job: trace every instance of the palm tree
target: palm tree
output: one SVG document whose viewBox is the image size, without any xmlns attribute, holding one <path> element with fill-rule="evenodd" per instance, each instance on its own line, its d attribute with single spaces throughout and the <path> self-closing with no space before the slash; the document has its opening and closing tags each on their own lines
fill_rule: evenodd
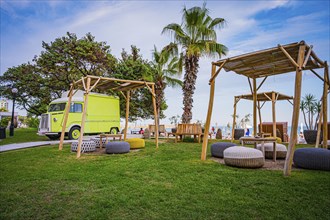
<svg viewBox="0 0 330 220">
<path fill-rule="evenodd" d="M 159 125 L 160 112 L 161 106 L 164 99 L 164 91 L 167 86 L 174 87 L 182 87 L 182 81 L 176 78 L 180 76 L 180 69 L 178 59 L 177 57 L 171 57 L 167 50 L 158 51 L 155 45 L 152 55 L 153 55 L 153 60 L 152 65 L 153 69 L 152 74 L 152 80 L 155 84 L 156 106 L 158 114 L 157 120 Z"/>
<path fill-rule="evenodd" d="M 174 41 L 167 46 L 166 49 L 174 54 L 178 54 L 178 47 L 181 47 L 181 52 L 179 56 L 183 67 L 184 67 L 185 71 L 183 86 L 183 106 L 184 104 L 182 119 L 182 123 L 190 123 L 192 116 L 193 98 L 199 65 L 199 58 L 204 55 L 213 57 L 217 55 L 220 57 L 226 55 L 227 47 L 221 44 L 216 42 L 217 38 L 215 28 L 222 28 L 225 23 L 224 18 L 218 18 L 212 19 L 209 15 L 205 2 L 202 7 L 194 7 L 187 10 L 185 6 L 182 11 L 183 15 L 181 25 L 174 23 L 169 24 L 163 29 L 162 33 L 169 33 L 173 35 Z"/>
<path fill-rule="evenodd" d="M 316 112 L 316 108 L 315 107 L 316 103 L 316 99 L 314 95 L 310 94 L 306 94 L 303 98 L 303 102 L 305 102 L 305 108 L 303 108 L 307 111 L 308 115 L 308 125 L 306 124 L 307 129 L 309 130 L 313 129 L 313 118 Z"/>
</svg>

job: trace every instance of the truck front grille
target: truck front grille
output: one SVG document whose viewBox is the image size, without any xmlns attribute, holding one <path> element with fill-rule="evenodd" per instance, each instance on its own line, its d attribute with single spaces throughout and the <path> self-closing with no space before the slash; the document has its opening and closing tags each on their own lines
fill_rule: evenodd
<svg viewBox="0 0 330 220">
<path fill-rule="evenodd" d="M 42 130 L 48 130 L 49 126 L 48 124 L 49 120 L 48 121 L 49 115 L 47 114 L 42 114 L 41 116 L 39 129 Z"/>
</svg>

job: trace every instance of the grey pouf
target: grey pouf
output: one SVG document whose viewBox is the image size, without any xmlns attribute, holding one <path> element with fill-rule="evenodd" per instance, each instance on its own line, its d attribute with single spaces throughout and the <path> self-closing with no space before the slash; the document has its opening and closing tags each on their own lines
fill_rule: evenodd
<svg viewBox="0 0 330 220">
<path fill-rule="evenodd" d="M 226 165 L 237 167 L 246 168 L 259 168 L 263 166 L 265 162 L 264 156 L 260 150 L 255 149 L 247 147 L 242 147 L 234 146 L 236 147 L 231 147 L 227 148 L 224 152 L 224 161 Z"/>
<path fill-rule="evenodd" d="M 128 153 L 130 150 L 130 146 L 128 142 L 118 141 L 114 141 L 112 142 L 108 142 L 106 145 L 106 153 L 111 154 L 119 154 Z"/>
<path fill-rule="evenodd" d="M 301 168 L 317 170 L 325 170 L 330 171 L 330 150 L 322 148 L 299 148 L 301 149 L 297 149 L 294 153 L 293 161 L 295 165 L 296 166 Z"/>
<path fill-rule="evenodd" d="M 238 145 L 230 142 L 218 142 L 211 145 L 211 155 L 214 157 L 223 158 L 223 154 L 224 150 L 230 147 L 236 146 Z"/>
<path fill-rule="evenodd" d="M 286 158 L 287 150 L 286 146 L 282 144 L 278 144 L 277 142 L 276 147 L 276 158 L 279 159 L 284 159 Z M 265 143 L 264 146 L 265 154 L 265 158 L 269 159 L 273 159 L 273 143 Z M 257 148 L 258 150 L 262 150 L 261 147 L 263 145 L 259 144 L 258 143 Z"/>
<path fill-rule="evenodd" d="M 92 152 L 96 150 L 96 145 L 94 141 L 90 140 L 83 140 L 82 143 L 81 148 L 81 152 Z M 78 145 L 78 141 L 76 141 L 71 143 L 71 151 L 73 152 L 77 152 Z"/>
<path fill-rule="evenodd" d="M 96 147 L 100 147 L 100 137 L 93 137 L 95 138 L 90 139 L 95 142 L 96 146 Z M 102 138 L 102 142 L 103 146 L 104 147 L 106 143 L 106 138 L 104 138 L 106 137 Z"/>
</svg>

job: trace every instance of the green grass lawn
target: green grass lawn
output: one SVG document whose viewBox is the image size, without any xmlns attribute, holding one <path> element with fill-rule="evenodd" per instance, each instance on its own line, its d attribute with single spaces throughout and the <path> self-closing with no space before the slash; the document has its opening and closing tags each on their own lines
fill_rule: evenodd
<svg viewBox="0 0 330 220">
<path fill-rule="evenodd" d="M 215 162 L 209 158 L 205 161 L 200 161 L 201 144 L 193 143 L 161 143 L 157 151 L 153 142 L 147 142 L 145 149 L 127 154 L 119 155 L 101 155 L 83 154 L 80 159 L 76 159 L 76 154 L 70 152 L 69 146 L 65 147 L 63 151 L 58 151 L 57 146 L 50 146 L 6 152 L 0 154 L 1 163 L 0 170 L 0 219 L 329 219 L 330 213 L 330 172 L 302 170 L 294 170 L 291 177 L 283 177 L 282 171 L 240 169 L 228 167 Z"/>
<path fill-rule="evenodd" d="M 14 129 L 14 136 L 10 137 L 9 134 L 9 129 L 6 129 L 6 139 L 1 139 L 0 142 L 0 146 L 3 145 L 15 143 L 29 142 L 38 141 L 45 141 L 50 140 L 45 136 L 41 136 L 37 135 L 37 128 L 16 128 L 18 129 Z"/>
</svg>

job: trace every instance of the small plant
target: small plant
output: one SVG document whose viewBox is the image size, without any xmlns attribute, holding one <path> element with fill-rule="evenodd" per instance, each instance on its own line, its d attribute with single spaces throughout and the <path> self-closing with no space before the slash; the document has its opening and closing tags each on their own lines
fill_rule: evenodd
<svg viewBox="0 0 330 220">
<path fill-rule="evenodd" d="M 303 98 L 300 104 L 300 108 L 303 114 L 305 126 L 306 126 L 307 130 L 316 130 L 317 128 L 317 124 L 319 117 L 319 116 L 321 109 L 321 102 L 316 100 L 315 96 L 311 94 L 306 94 Z"/>
<path fill-rule="evenodd" d="M 247 114 L 242 118 L 239 121 L 239 123 L 237 123 L 239 118 L 239 115 L 236 115 L 236 119 L 235 128 L 238 129 L 240 127 L 244 128 L 246 124 L 246 123 L 250 122 L 250 120 L 251 114 L 249 114 L 251 113 Z M 228 127 L 230 127 L 229 122 L 227 126 Z M 231 115 L 232 117 L 234 116 L 232 115 Z"/>
<path fill-rule="evenodd" d="M 178 115 L 174 116 L 173 116 L 169 118 L 171 124 L 174 124 L 176 127 L 180 118 L 180 116 Z"/>
</svg>

